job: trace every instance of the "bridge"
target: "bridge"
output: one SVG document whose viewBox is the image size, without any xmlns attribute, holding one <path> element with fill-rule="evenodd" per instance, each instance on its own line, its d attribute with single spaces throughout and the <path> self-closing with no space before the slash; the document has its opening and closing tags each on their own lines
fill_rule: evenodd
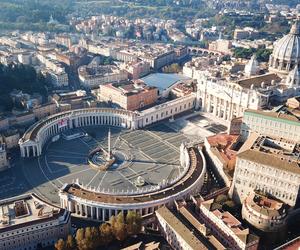
<svg viewBox="0 0 300 250">
<path fill-rule="evenodd" d="M 188 47 L 188 52 L 190 55 L 199 56 L 206 56 L 210 55 L 215 56 L 222 56 L 225 54 L 219 51 L 211 50 L 203 48 L 197 47 Z"/>
</svg>

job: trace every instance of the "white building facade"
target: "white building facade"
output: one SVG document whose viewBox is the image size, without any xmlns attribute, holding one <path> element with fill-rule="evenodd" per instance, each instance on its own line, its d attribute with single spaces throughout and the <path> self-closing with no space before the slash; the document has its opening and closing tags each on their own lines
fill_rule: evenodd
<svg viewBox="0 0 300 250">
<path fill-rule="evenodd" d="M 232 70 L 226 70 L 227 65 L 218 58 L 213 61 L 210 57 L 206 58 L 206 63 L 200 58 L 193 59 L 193 61 L 186 63 L 183 68 L 183 74 L 198 81 L 197 90 L 197 102 L 198 107 L 205 112 L 211 113 L 215 116 L 229 121 L 234 118 L 239 117 L 243 115 L 244 110 L 248 109 L 259 110 L 265 108 L 275 102 L 284 103 L 288 98 L 300 95 L 300 79 L 299 75 L 300 59 L 300 25 L 297 21 L 292 27 L 290 33 L 285 36 L 276 43 L 273 53 L 270 57 L 269 67 L 269 72 L 263 74 L 259 74 L 260 69 L 254 55 L 251 59 L 245 66 L 245 71 L 237 70 L 237 73 Z"/>
<path fill-rule="evenodd" d="M 45 120 L 41 120 L 27 130 L 19 142 L 20 149 L 22 157 L 33 157 L 40 156 L 42 152 L 42 148 L 49 139 L 65 130 L 84 126 L 103 125 L 107 125 L 121 127 L 134 130 L 168 118 L 171 118 L 175 115 L 193 109 L 195 105 L 195 96 L 193 92 L 192 94 L 165 103 L 145 110 L 140 112 L 133 112 L 124 110 L 107 108 L 91 108 L 69 111 L 50 116 Z"/>
<path fill-rule="evenodd" d="M 300 142 L 300 122 L 295 116 L 279 112 L 271 111 L 246 110 L 244 113 L 243 120 L 241 127 L 241 135 L 244 140 L 253 132 L 255 132 L 259 134 L 266 135 L 273 137 L 281 137 L 293 141 Z"/>
<path fill-rule="evenodd" d="M 236 165 L 234 174 L 233 183 L 231 187 L 230 193 L 237 202 L 242 203 L 253 191 L 258 190 L 267 194 L 269 194 L 291 206 L 295 206 L 299 199 L 300 177 L 300 173 L 298 156 L 299 152 L 299 145 L 282 139 L 283 138 L 275 139 L 264 136 L 259 136 L 254 134 L 249 137 L 240 150 L 237 155 Z"/>
<path fill-rule="evenodd" d="M 20 196 L 11 198 L 0 201 L 0 216 L 1 220 L 0 225 L 0 249 L 7 250 L 30 250 L 38 249 L 39 245 L 41 247 L 53 246 L 58 239 L 67 237 L 71 229 L 71 217 L 69 212 L 65 209 L 54 207 L 41 200 L 34 194 L 27 194 Z"/>
</svg>

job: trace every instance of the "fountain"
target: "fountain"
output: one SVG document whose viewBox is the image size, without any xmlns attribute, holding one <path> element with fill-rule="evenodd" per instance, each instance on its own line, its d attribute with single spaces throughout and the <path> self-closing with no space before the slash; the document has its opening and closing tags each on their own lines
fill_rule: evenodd
<svg viewBox="0 0 300 250">
<path fill-rule="evenodd" d="M 88 158 L 89 165 L 93 168 L 104 171 L 108 170 L 115 162 L 116 160 L 115 156 L 112 154 L 111 149 L 111 132 L 109 128 L 108 135 L 108 147 L 107 151 L 103 148 L 102 147 L 98 147 L 90 152 Z"/>
</svg>

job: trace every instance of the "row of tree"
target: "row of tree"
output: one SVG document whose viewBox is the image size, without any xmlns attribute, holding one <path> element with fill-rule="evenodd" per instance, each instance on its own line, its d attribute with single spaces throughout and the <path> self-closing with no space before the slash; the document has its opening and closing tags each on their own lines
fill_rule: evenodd
<svg viewBox="0 0 300 250">
<path fill-rule="evenodd" d="M 165 73 L 177 73 L 181 72 L 182 69 L 178 63 L 174 63 L 170 65 L 168 65 L 163 67 L 162 70 Z"/>
<path fill-rule="evenodd" d="M 31 23 L 48 22 L 51 14 L 57 20 L 62 23 L 66 23 L 66 16 L 68 12 L 72 7 L 72 0 L 45 0 L 41 1 L 23 0 L 21 1 L 17 0 L 0 0 L 0 21 L 7 22 L 18 22 Z"/>
<path fill-rule="evenodd" d="M 12 100 L 9 95 L 12 90 L 16 89 L 21 90 L 25 93 L 29 94 L 38 93 L 45 96 L 47 93 L 47 84 L 46 80 L 42 74 L 36 72 L 34 68 L 30 66 L 21 64 L 12 64 L 7 66 L 0 64 L 0 106 L 5 110 L 9 111 L 13 106 Z"/>
<path fill-rule="evenodd" d="M 128 237 L 140 233 L 142 228 L 142 222 L 141 217 L 139 214 L 129 210 L 125 218 L 121 211 L 117 216 L 111 216 L 109 223 L 105 223 L 98 227 L 90 227 L 82 228 L 77 230 L 75 238 L 71 235 L 68 236 L 66 240 L 60 239 L 56 242 L 55 247 L 58 250 L 91 250 L 96 249 L 102 246 L 106 246 L 110 243 L 115 239 L 119 241 L 124 241 Z"/>
<path fill-rule="evenodd" d="M 252 48 L 244 48 L 238 47 L 234 49 L 234 54 L 232 55 L 236 58 L 239 58 L 250 59 L 253 54 L 256 54 L 257 60 L 261 62 L 268 62 L 270 56 L 272 52 L 271 50 L 262 48 L 258 49 Z"/>
</svg>

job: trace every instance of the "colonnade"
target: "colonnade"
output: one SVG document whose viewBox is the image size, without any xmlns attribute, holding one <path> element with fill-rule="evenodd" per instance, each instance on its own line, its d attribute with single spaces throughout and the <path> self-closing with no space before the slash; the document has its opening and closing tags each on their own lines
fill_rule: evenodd
<svg viewBox="0 0 300 250">
<path fill-rule="evenodd" d="M 200 106 L 203 110 L 205 112 L 213 114 L 214 116 L 227 121 L 231 121 L 232 118 L 238 117 L 243 113 L 243 109 L 240 105 L 236 104 L 231 101 L 214 96 L 210 94 L 207 94 L 207 96 L 202 96 L 199 101 L 200 102 L 201 102 Z"/>
<path fill-rule="evenodd" d="M 125 215 L 126 215 L 128 211 L 133 211 L 140 214 L 141 216 L 145 216 L 146 215 L 151 214 L 161 206 L 157 206 L 159 205 L 154 206 L 138 208 L 127 209 L 122 206 L 122 208 L 114 207 L 109 207 L 101 206 L 94 204 L 86 204 L 85 202 L 75 201 L 73 200 L 71 201 L 66 198 L 63 198 L 61 195 L 60 204 L 61 207 L 66 209 L 71 212 L 75 215 L 81 217 L 95 220 L 100 221 L 107 221 L 109 220 L 111 216 L 115 216 L 121 212 Z"/>
<path fill-rule="evenodd" d="M 194 154 L 188 155 L 190 156 L 191 166 L 185 176 L 172 185 L 149 193 L 132 195 L 116 196 L 112 194 L 107 197 L 107 194 L 98 193 L 94 190 L 85 188 L 77 183 L 63 185 L 59 192 L 60 202 L 60 206 L 78 216 L 99 221 L 107 221 L 112 215 L 116 215 L 120 212 L 124 212 L 125 216 L 128 211 L 134 211 L 138 213 L 142 216 L 151 214 L 163 205 L 170 206 L 174 206 L 174 200 L 181 199 L 185 199 L 191 195 L 191 194 L 199 192 L 203 184 L 206 171 L 206 164 L 204 156 L 201 150 L 199 150 L 199 156 L 194 149 Z M 139 199 L 143 196 L 143 200 Z M 109 199 L 113 197 L 116 199 Z"/>
<path fill-rule="evenodd" d="M 42 150 L 39 144 L 35 144 L 33 145 L 29 145 L 22 147 L 20 147 L 21 155 L 23 157 L 28 157 L 32 156 L 35 157 L 41 155 L 41 152 Z"/>
<path fill-rule="evenodd" d="M 70 129 L 79 127 L 99 125 L 106 125 L 135 129 L 136 127 L 136 122 L 128 117 L 124 114 L 120 114 L 112 112 L 111 114 L 105 113 L 90 112 L 86 112 L 78 115 L 72 116 L 73 115 L 65 116 L 57 116 L 57 118 L 45 123 L 45 125 L 38 130 L 35 137 L 34 141 L 32 140 L 23 142 L 21 137 L 19 144 L 22 157 L 33 157 L 40 156 L 42 152 L 42 148 L 47 140 L 64 131 Z"/>
<path fill-rule="evenodd" d="M 190 95 L 175 99 L 163 104 L 138 112 L 106 108 L 84 109 L 69 111 L 51 116 L 45 120 L 42 120 L 38 122 L 23 135 L 19 142 L 22 157 L 35 157 L 41 155 L 43 146 L 44 146 L 48 139 L 52 138 L 65 130 L 80 127 L 96 125 L 107 125 L 121 127 L 134 130 L 173 116 L 191 109 L 195 108 L 196 95 L 193 93 Z"/>
</svg>

